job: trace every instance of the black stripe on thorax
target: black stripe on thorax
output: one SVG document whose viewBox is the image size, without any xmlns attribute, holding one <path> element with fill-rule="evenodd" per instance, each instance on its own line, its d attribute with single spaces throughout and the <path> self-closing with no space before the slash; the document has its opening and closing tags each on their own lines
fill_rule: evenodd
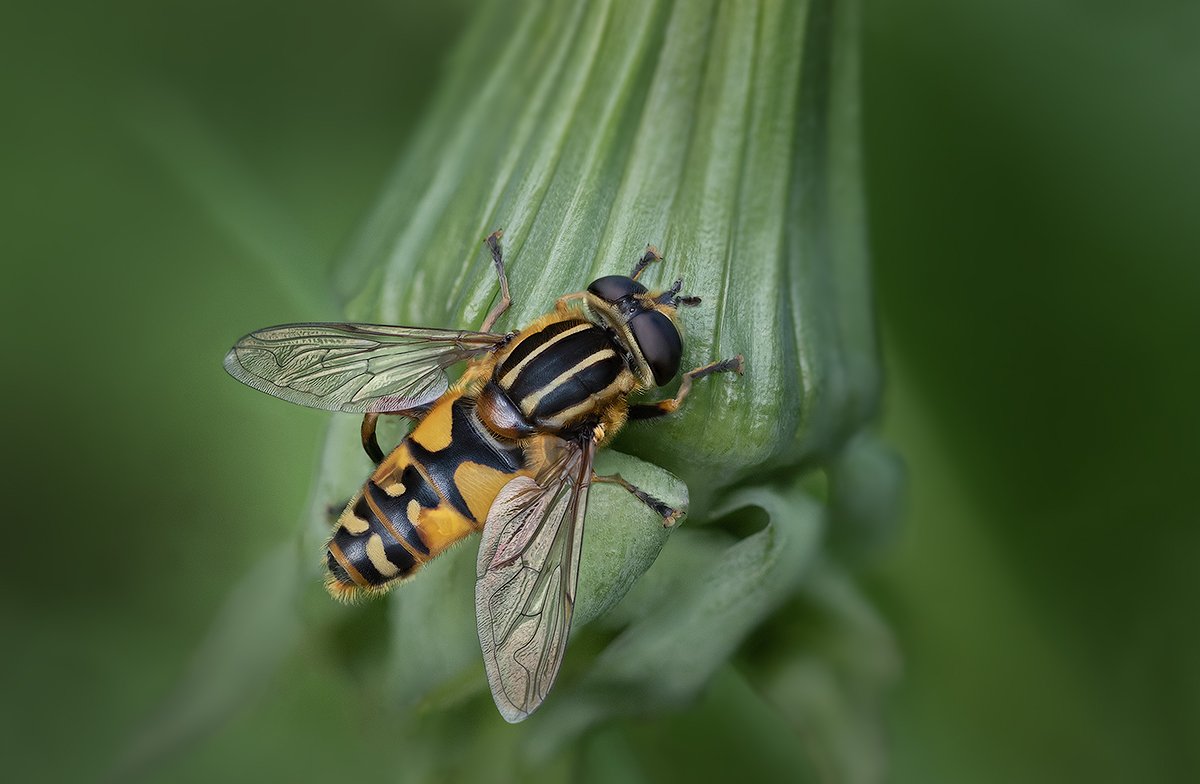
<svg viewBox="0 0 1200 784">
<path fill-rule="evenodd" d="M 592 327 L 569 336 L 537 356 L 524 367 L 507 389 L 512 399 L 520 405 L 525 398 L 538 392 L 589 356 L 606 349 L 615 350 L 607 334 L 600 327 Z"/>
<path fill-rule="evenodd" d="M 546 343 L 555 336 L 567 330 L 585 323 L 582 319 L 571 319 L 552 323 L 540 330 L 527 336 L 514 346 L 509 354 L 497 369 L 496 376 L 500 377 L 512 370 L 534 351 Z"/>
<path fill-rule="evenodd" d="M 541 419 L 548 418 L 571 407 L 582 403 L 591 396 L 604 390 L 616 381 L 625 368 L 623 359 L 615 353 L 575 373 L 551 389 L 547 390 L 530 415 L 535 422 Z M 569 369 L 574 365 L 565 365 L 564 369 Z"/>
<path fill-rule="evenodd" d="M 468 461 L 509 473 L 514 473 L 524 467 L 524 454 L 519 444 L 491 433 L 479 419 L 471 398 L 459 398 L 453 402 L 451 412 L 451 439 L 449 445 L 439 451 L 431 452 L 413 439 L 407 441 L 414 460 L 418 461 L 441 493 L 454 508 L 468 519 L 478 523 L 454 481 L 454 474 L 461 464 Z"/>
</svg>

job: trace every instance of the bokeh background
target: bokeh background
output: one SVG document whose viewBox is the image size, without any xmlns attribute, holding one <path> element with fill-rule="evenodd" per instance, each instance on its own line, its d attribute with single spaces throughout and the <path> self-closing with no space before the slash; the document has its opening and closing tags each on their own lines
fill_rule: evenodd
<svg viewBox="0 0 1200 784">
<path fill-rule="evenodd" d="M 872 0 L 865 5 L 863 106 L 871 238 L 888 383 L 881 432 L 908 462 L 909 500 L 903 529 L 866 572 L 866 585 L 896 632 L 906 665 L 887 709 L 893 781 L 1185 781 L 1200 778 L 1200 635 L 1198 607 L 1200 419 L 1195 410 L 1200 288 L 1200 6 L 1178 3 Z M 9 347 L 4 376 L 9 552 L 1 578 L 5 661 L 0 670 L 0 750 L 13 780 L 73 781 L 100 778 L 126 740 L 181 675 L 233 582 L 298 525 L 327 414 L 277 404 L 226 379 L 218 360 L 244 327 L 337 314 L 311 292 L 368 208 L 426 104 L 473 3 L 123 2 L 9 3 L 1 14 L 3 315 Z M 317 652 L 301 650 L 239 716 L 153 773 L 158 781 L 333 779 L 372 773 L 370 750 L 398 743 L 383 717 L 363 716 Z M 705 702 L 692 713 L 639 726 L 671 756 L 688 752 L 689 731 L 711 719 Z"/>
</svg>

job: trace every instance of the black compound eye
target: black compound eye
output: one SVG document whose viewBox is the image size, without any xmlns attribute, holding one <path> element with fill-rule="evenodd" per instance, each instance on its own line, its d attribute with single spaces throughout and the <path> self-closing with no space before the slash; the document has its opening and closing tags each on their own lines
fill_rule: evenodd
<svg viewBox="0 0 1200 784">
<path fill-rule="evenodd" d="M 663 386 L 675 376 L 679 369 L 682 353 L 682 341 L 678 331 L 669 318 L 657 311 L 647 311 L 636 316 L 629 322 L 629 326 L 638 345 L 653 374 L 656 386 Z"/>
<path fill-rule="evenodd" d="M 644 293 L 648 290 L 641 284 L 626 276 L 618 275 L 610 275 L 595 280 L 588 287 L 589 292 L 610 303 L 615 303 L 623 298 L 636 294 Z"/>
</svg>

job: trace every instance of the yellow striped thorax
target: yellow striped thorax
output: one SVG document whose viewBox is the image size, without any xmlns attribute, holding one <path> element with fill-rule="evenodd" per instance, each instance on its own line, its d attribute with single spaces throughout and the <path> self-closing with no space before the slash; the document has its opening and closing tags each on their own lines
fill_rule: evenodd
<svg viewBox="0 0 1200 784">
<path fill-rule="evenodd" d="M 490 378 L 479 392 L 480 415 L 493 431 L 510 438 L 524 438 L 536 433 L 566 434 L 582 426 L 603 420 L 607 409 L 615 405 L 621 407 L 626 396 L 641 385 L 630 369 L 628 350 L 615 340 L 612 331 L 585 318 L 578 311 L 567 311 L 541 319 L 518 334 L 497 356 Z"/>
</svg>

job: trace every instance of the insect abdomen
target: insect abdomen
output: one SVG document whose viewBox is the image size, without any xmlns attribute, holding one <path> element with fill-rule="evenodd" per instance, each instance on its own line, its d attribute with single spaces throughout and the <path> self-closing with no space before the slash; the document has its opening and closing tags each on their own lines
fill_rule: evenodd
<svg viewBox="0 0 1200 784">
<path fill-rule="evenodd" d="M 326 550 L 327 588 L 338 598 L 352 598 L 359 590 L 379 590 L 414 573 L 421 565 L 483 525 L 493 500 L 503 486 L 524 469 L 524 457 L 519 445 L 490 433 L 476 415 L 474 401 L 454 393 L 439 400 L 415 429 L 381 464 L 344 511 Z"/>
</svg>

